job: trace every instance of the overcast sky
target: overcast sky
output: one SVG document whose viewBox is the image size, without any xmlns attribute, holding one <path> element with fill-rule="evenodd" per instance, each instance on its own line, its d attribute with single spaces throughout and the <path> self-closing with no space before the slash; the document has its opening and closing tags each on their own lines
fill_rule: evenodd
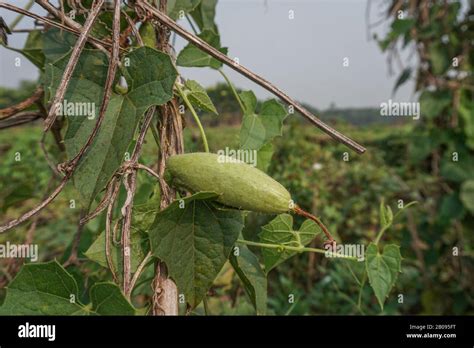
<svg viewBox="0 0 474 348">
<path fill-rule="evenodd" d="M 339 107 L 355 107 L 378 106 L 389 99 L 404 101 L 413 99 L 413 83 L 408 83 L 398 91 L 396 97 L 392 98 L 392 91 L 397 75 L 390 76 L 386 56 L 382 54 L 375 41 L 367 39 L 365 12 L 367 3 L 363 0 L 219 0 L 217 11 L 217 21 L 221 35 L 223 45 L 229 47 L 229 56 L 239 58 L 241 64 L 251 69 L 276 85 L 296 99 L 322 109 L 326 108 L 333 102 Z M 14 59 L 19 55 L 0 46 L 0 86 L 16 87 L 21 80 L 38 78 L 37 69 L 24 59 L 20 68 L 14 66 Z M 182 69 L 184 77 L 194 79 L 206 86 L 210 86 L 222 80 L 221 74 L 210 69 Z M 270 95 L 261 88 L 226 67 L 229 76 L 239 88 L 253 89 L 260 98 L 265 98 Z M 10 46 L 21 47 L 26 39 L 26 34 L 10 35 Z M 373 22 L 381 11 L 382 0 L 374 0 L 372 7 Z M 15 15 L 1 9 L 0 14 L 10 24 Z M 17 28 L 26 28 L 32 25 L 32 20 L 24 20 Z M 27 0 L 9 1 L 17 6 L 23 6 Z M 179 38 L 177 42 L 178 51 L 185 43 Z M 343 63 L 345 57 L 349 58 L 349 66 L 344 68 Z M 36 4 L 32 11 L 43 13 Z M 295 19 L 289 19 L 289 11 L 293 11 Z M 383 34 L 386 29 L 382 26 L 376 29 Z M 187 27 L 187 22 L 182 22 L 183 26 Z"/>
</svg>

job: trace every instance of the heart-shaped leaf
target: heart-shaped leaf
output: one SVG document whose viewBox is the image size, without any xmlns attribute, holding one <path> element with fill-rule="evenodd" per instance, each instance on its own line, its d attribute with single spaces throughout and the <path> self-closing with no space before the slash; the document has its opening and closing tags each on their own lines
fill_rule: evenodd
<svg viewBox="0 0 474 348">
<path fill-rule="evenodd" d="M 31 263 L 24 265 L 18 274 L 9 284 L 5 300 L 0 309 L 0 315 L 87 315 L 91 314 L 110 315 L 135 315 L 135 309 L 126 299 L 116 284 L 108 283 L 96 283 L 90 290 L 91 305 L 86 306 L 79 301 L 78 287 L 75 279 L 56 260 L 44 263 Z"/>
<path fill-rule="evenodd" d="M 74 174 L 74 183 L 83 198 L 84 206 L 88 207 L 95 196 L 106 184 L 123 161 L 126 152 L 133 138 L 138 122 L 145 111 L 152 105 L 161 105 L 171 99 L 173 95 L 173 87 L 177 76 L 177 72 L 169 56 L 149 47 L 142 47 L 130 52 L 124 59 L 124 70 L 129 89 L 127 95 L 120 95 L 113 93 L 99 132 L 89 150 L 79 164 Z M 63 113 L 67 113 L 68 127 L 64 140 L 68 158 L 72 158 L 78 153 L 89 137 L 96 123 L 102 98 L 108 66 L 108 61 L 104 54 L 96 50 L 90 50 L 84 49 L 72 76 L 64 100 Z M 69 54 L 46 67 L 46 84 L 50 89 L 53 96 L 62 77 L 62 73 L 69 60 Z M 74 108 L 69 112 L 68 107 Z"/>
<path fill-rule="evenodd" d="M 194 308 L 200 303 L 226 261 L 239 234 L 243 227 L 242 213 L 238 211 L 218 208 L 212 202 L 217 197 L 215 193 L 201 192 L 174 202 L 158 214 L 149 232 L 152 254 L 166 263 L 170 276 L 176 281 L 179 291 L 184 294 L 187 302 Z"/>
<path fill-rule="evenodd" d="M 370 243 L 366 251 L 366 269 L 369 281 L 381 308 L 383 310 L 384 303 L 397 278 L 399 272 L 401 272 L 401 255 L 399 246 L 392 244 L 385 246 L 382 254 L 379 253 L 377 244 L 373 243 Z"/>
<path fill-rule="evenodd" d="M 258 150 L 277 136 L 281 136 L 282 132 L 283 121 L 287 115 L 285 108 L 277 101 L 273 99 L 264 102 L 261 107 L 258 113 L 256 111 L 256 105 L 257 103 L 255 95 L 251 91 L 247 91 L 240 94 L 241 99 L 246 109 L 243 118 L 240 134 L 240 144 L 242 149 Z"/>
</svg>

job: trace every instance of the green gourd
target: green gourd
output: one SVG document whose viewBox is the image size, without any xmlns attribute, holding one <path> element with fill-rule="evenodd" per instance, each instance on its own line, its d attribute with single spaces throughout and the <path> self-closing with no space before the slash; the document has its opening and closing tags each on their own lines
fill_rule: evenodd
<svg viewBox="0 0 474 348">
<path fill-rule="evenodd" d="M 290 211 L 294 208 L 290 193 L 279 183 L 263 172 L 245 163 L 226 156 L 208 153 L 191 153 L 171 156 L 167 161 L 167 170 L 173 185 L 187 189 L 193 192 L 207 191 L 216 192 L 219 196 L 216 201 L 231 207 L 257 212 L 272 214 L 278 214 Z"/>
</svg>

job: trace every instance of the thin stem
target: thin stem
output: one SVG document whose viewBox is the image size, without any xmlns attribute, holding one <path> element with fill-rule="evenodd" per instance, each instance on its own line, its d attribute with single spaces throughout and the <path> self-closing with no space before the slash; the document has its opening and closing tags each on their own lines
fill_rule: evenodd
<svg viewBox="0 0 474 348">
<path fill-rule="evenodd" d="M 68 173 L 70 174 L 66 174 L 57 188 L 44 200 L 37 206 L 20 217 L 16 219 L 12 220 L 5 224 L 0 227 L 0 234 L 14 227 L 27 220 L 31 217 L 35 215 L 55 199 L 63 189 L 71 176 L 72 172 Z"/>
<path fill-rule="evenodd" d="M 38 86 L 32 95 L 26 99 L 16 104 L 3 109 L 0 109 L 0 120 L 2 120 L 14 115 L 21 111 L 22 111 L 28 108 L 39 101 L 43 96 L 44 94 L 43 88 L 40 86 Z"/>
<path fill-rule="evenodd" d="M 28 123 L 33 122 L 43 117 L 43 116 L 41 112 L 35 112 L 25 111 L 14 115 L 6 119 L 1 119 L 0 122 L 0 129 L 5 129 L 21 125 Z"/>
<path fill-rule="evenodd" d="M 374 242 L 377 245 L 379 242 L 381 238 L 385 232 L 390 226 L 391 225 L 387 226 L 386 226 L 381 229 L 376 237 L 376 238 Z"/>
<path fill-rule="evenodd" d="M 107 208 L 110 203 L 111 198 L 116 196 L 115 195 L 119 188 L 119 185 L 117 185 L 117 178 L 115 175 L 109 182 L 106 188 L 106 192 L 104 196 L 92 213 L 90 213 L 86 216 L 81 219 L 80 222 L 81 224 L 85 224 L 96 217 L 103 211 Z"/>
<path fill-rule="evenodd" d="M 381 241 L 380 240 L 384 234 L 393 224 L 393 223 L 395 220 L 400 214 L 402 212 L 409 207 L 418 203 L 417 201 L 415 201 L 408 203 L 406 206 L 401 209 L 394 215 L 390 224 L 385 226 L 381 229 L 377 235 L 375 240 L 374 243 L 377 244 Z"/>
<path fill-rule="evenodd" d="M 335 241 L 331 234 L 324 224 L 320 221 L 320 219 L 313 215 L 305 211 L 298 206 L 295 206 L 293 210 L 295 213 L 306 218 L 308 218 L 313 221 L 317 223 L 318 225 L 322 230 L 328 239 L 328 243 L 332 244 L 333 246 L 335 243 Z"/>
<path fill-rule="evenodd" d="M 197 35 L 198 34 L 197 30 L 190 17 L 187 13 L 186 16 L 186 18 L 191 27 L 192 31 Z"/>
<path fill-rule="evenodd" d="M 139 265 L 133 276 L 133 277 L 130 283 L 129 294 L 128 292 L 127 296 L 129 299 L 134 288 L 136 283 L 143 271 L 145 267 L 148 263 L 152 255 L 151 252 L 148 252 L 144 259 L 142 261 Z"/>
<path fill-rule="evenodd" d="M 79 265 L 79 257 L 78 259 L 79 246 L 83 232 L 84 228 L 84 225 L 80 222 L 82 218 L 86 215 L 86 213 L 85 209 L 81 209 L 79 222 L 78 223 L 77 230 L 74 238 L 73 241 L 70 254 L 67 260 L 63 263 L 63 267 L 65 268 L 71 265 Z"/>
<path fill-rule="evenodd" d="M 122 13 L 126 19 L 128 24 L 136 39 L 139 46 L 144 46 L 144 43 L 140 34 L 135 25 L 135 24 L 131 18 L 126 12 L 127 11 L 122 11 Z"/>
<path fill-rule="evenodd" d="M 13 21 L 10 25 L 9 27 L 11 31 L 17 26 L 24 16 L 24 14 L 19 14 Z M 30 0 L 24 8 L 25 12 L 26 11 L 30 10 L 33 5 L 35 1 L 34 0 Z"/>
<path fill-rule="evenodd" d="M 149 127 L 151 128 L 154 139 L 158 147 L 158 149 L 161 149 L 160 139 L 157 128 L 155 123 L 154 123 Z"/>
<path fill-rule="evenodd" d="M 203 299 L 203 301 L 204 311 L 206 316 L 210 315 L 208 302 L 206 294 Z"/>
<path fill-rule="evenodd" d="M 189 101 L 186 95 L 178 83 L 175 84 L 179 94 L 190 111 L 194 118 L 199 128 L 203 142 L 205 152 L 209 153 L 209 148 L 207 138 L 204 129 L 196 112 L 194 108 L 190 102 Z"/>
<path fill-rule="evenodd" d="M 259 247 L 273 249 L 280 249 L 293 251 L 300 252 L 312 252 L 316 253 L 325 254 L 325 255 L 329 253 L 332 257 L 336 257 L 353 260 L 357 260 L 358 258 L 342 254 L 339 254 L 322 249 L 314 248 L 310 248 L 301 246 L 297 247 L 285 245 L 262 243 L 239 239 L 235 242 L 239 243 Z"/>
<path fill-rule="evenodd" d="M 228 77 L 224 72 L 223 69 L 218 69 L 219 73 L 223 76 L 231 90 L 236 99 L 237 100 L 242 111 L 244 114 L 246 111 L 245 107 L 243 104 L 241 99 L 236 90 L 234 86 Z"/>
<path fill-rule="evenodd" d="M 83 27 L 78 23 L 73 20 L 62 11 L 57 9 L 57 8 L 50 4 L 48 0 L 36 0 L 36 3 L 44 8 L 48 12 L 61 21 L 61 23 L 65 23 L 67 24 L 66 28 L 70 27 L 76 29 L 81 34 Z M 93 45 L 104 53 L 109 57 L 109 52 L 104 48 L 102 43 L 100 43 L 96 40 L 91 40 Z"/>
<path fill-rule="evenodd" d="M 367 280 L 367 273 L 364 272 L 364 273 L 360 286 L 358 298 L 358 302 L 357 305 L 360 311 L 362 312 L 361 306 L 362 298 L 363 289 Z"/>
<path fill-rule="evenodd" d="M 105 235 L 105 247 L 106 259 L 108 266 L 110 270 L 115 283 L 119 284 L 119 279 L 116 271 L 111 252 L 112 252 L 112 247 L 111 242 L 112 234 L 111 227 L 113 219 L 113 214 L 114 202 L 119 192 L 120 184 L 119 182 L 114 182 L 114 188 L 110 199 L 107 208 L 106 218 Z"/>
<path fill-rule="evenodd" d="M 61 176 L 55 165 L 51 159 L 46 148 L 45 142 L 47 133 L 44 133 L 43 131 L 42 136 L 40 142 L 39 142 L 41 150 L 43 151 L 43 154 L 47 163 L 51 170 L 54 176 L 60 178 Z"/>
<path fill-rule="evenodd" d="M 143 169 L 144 170 L 152 176 L 154 177 L 160 181 L 161 179 L 160 177 L 155 171 L 148 167 L 142 164 L 139 163 L 135 166 L 139 169 Z"/>
</svg>

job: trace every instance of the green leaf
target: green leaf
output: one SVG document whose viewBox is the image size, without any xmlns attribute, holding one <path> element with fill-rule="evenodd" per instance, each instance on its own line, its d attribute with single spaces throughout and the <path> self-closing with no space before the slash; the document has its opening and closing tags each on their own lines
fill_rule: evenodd
<svg viewBox="0 0 474 348">
<path fill-rule="evenodd" d="M 214 193 L 202 192 L 174 202 L 164 210 L 159 213 L 150 229 L 149 233 L 153 255 L 166 263 L 170 275 L 176 282 L 180 292 L 184 294 L 187 302 L 194 308 L 200 303 L 226 261 L 239 234 L 243 227 L 242 213 L 238 211 L 218 208 L 211 202 L 218 196 Z"/>
<path fill-rule="evenodd" d="M 250 91 L 242 91 L 239 95 L 240 98 L 245 108 L 245 113 L 252 113 L 256 110 L 257 106 L 257 99 L 255 95 L 252 91 L 248 90 Z"/>
<path fill-rule="evenodd" d="M 428 91 L 424 91 L 419 98 L 421 115 L 429 118 L 433 118 L 439 116 L 451 103 L 451 96 L 449 92 L 445 91 L 438 91 L 432 92 Z"/>
<path fill-rule="evenodd" d="M 392 30 L 395 36 L 403 35 L 405 34 L 415 25 L 416 21 L 413 19 L 397 19 L 393 21 L 392 26 Z"/>
<path fill-rule="evenodd" d="M 261 243 L 291 246 L 293 247 L 304 246 L 310 243 L 321 231 L 320 227 L 314 222 L 310 220 L 305 220 L 298 231 L 293 229 L 293 217 L 288 214 L 280 214 L 268 224 L 262 227 L 262 231 L 259 235 Z M 276 266 L 296 254 L 296 251 L 286 250 L 284 249 L 262 248 L 262 253 L 265 267 L 265 271 L 267 274 Z"/>
<path fill-rule="evenodd" d="M 232 266 L 241 280 L 243 284 L 246 293 L 256 310 L 257 315 L 265 315 L 267 308 L 267 279 L 265 274 L 261 267 L 257 257 L 244 245 L 239 245 L 238 249 L 239 253 L 237 257 L 232 251 L 229 259 Z"/>
<path fill-rule="evenodd" d="M 92 310 L 96 313 L 102 315 L 135 315 L 135 308 L 130 304 L 116 284 L 103 282 L 104 283 L 95 283 L 90 290 L 90 297 L 92 304 Z"/>
<path fill-rule="evenodd" d="M 399 246 L 392 244 L 385 246 L 382 254 L 379 253 L 377 245 L 373 243 L 370 243 L 366 251 L 366 269 L 369 281 L 381 308 L 383 311 L 384 302 L 395 283 L 399 272 L 401 272 L 401 256 Z"/>
<path fill-rule="evenodd" d="M 283 121 L 287 115 L 285 108 L 277 101 L 273 99 L 264 102 L 261 107 L 259 113 L 255 113 L 256 99 L 252 92 L 240 93 L 241 98 L 246 110 L 243 119 L 240 134 L 240 144 L 242 149 L 258 150 L 267 143 L 271 141 L 277 136 L 281 136 L 282 134 Z"/>
<path fill-rule="evenodd" d="M 176 62 L 178 66 L 187 67 L 210 67 L 214 69 L 218 69 L 222 67 L 222 63 L 209 55 L 198 48 L 191 44 L 187 44 L 179 54 Z M 222 54 L 227 54 L 227 48 L 221 48 L 220 38 L 218 34 L 210 30 L 203 30 L 198 36 L 209 44 L 213 47 L 219 50 Z"/>
<path fill-rule="evenodd" d="M 18 274 L 8 286 L 5 300 L 0 309 L 0 315 L 87 315 L 91 314 L 108 315 L 133 315 L 136 311 L 123 295 L 117 285 L 110 283 L 96 283 L 90 290 L 91 305 L 86 306 L 80 303 L 79 299 L 78 286 L 75 279 L 56 260 L 44 263 L 31 263 L 24 265 Z"/>
<path fill-rule="evenodd" d="M 439 206 L 437 217 L 441 224 L 446 225 L 450 225 L 451 221 L 456 219 L 460 219 L 464 216 L 466 212 L 463 205 L 457 192 L 454 192 L 450 194 L 443 197 L 441 201 L 440 208 Z"/>
<path fill-rule="evenodd" d="M 201 31 L 206 30 L 211 30 L 217 33 L 217 27 L 214 20 L 215 19 L 217 0 L 203 0 L 191 13 L 191 15 Z"/>
<path fill-rule="evenodd" d="M 460 199 L 463 204 L 465 208 L 471 212 L 471 214 L 474 214 L 474 180 L 468 180 L 462 183 L 460 190 Z"/>
<path fill-rule="evenodd" d="M 77 37 L 72 34 L 68 32 L 53 28 L 54 29 L 48 30 L 42 34 L 43 44 L 43 53 L 44 53 L 46 62 L 53 62 L 59 59 L 68 54 L 77 41 Z"/>
<path fill-rule="evenodd" d="M 74 176 L 74 183 L 83 198 L 83 205 L 88 207 L 95 196 L 103 188 L 120 165 L 135 133 L 136 128 L 141 116 L 152 105 L 161 105 L 171 99 L 173 94 L 173 87 L 177 74 L 169 56 L 148 47 L 141 47 L 129 53 L 124 59 L 125 74 L 129 88 L 128 94 L 122 95 L 112 94 L 101 128 L 91 147 L 76 169 Z M 68 105 L 79 105 L 92 106 L 93 114 L 88 116 L 74 114 L 68 117 L 68 127 L 65 137 L 66 152 L 69 159 L 73 158 L 85 144 L 95 125 L 103 95 L 103 90 L 107 73 L 107 59 L 103 53 L 93 50 L 84 50 L 75 69 L 65 96 Z M 68 55 L 46 67 L 46 84 L 50 86 L 52 96 L 59 83 L 64 69 L 69 59 Z"/>
<path fill-rule="evenodd" d="M 205 111 L 211 112 L 217 115 L 218 113 L 212 101 L 209 97 L 206 91 L 197 81 L 192 80 L 188 80 L 184 83 L 187 90 L 187 96 L 189 100 L 192 104 Z"/>
<path fill-rule="evenodd" d="M 392 94 L 394 95 L 395 93 L 398 89 L 401 86 L 410 78 L 412 71 L 413 70 L 409 67 L 408 67 L 404 69 L 400 75 L 394 87 Z"/>
<path fill-rule="evenodd" d="M 179 18 L 180 16 L 180 12 L 183 11 L 182 14 L 186 14 L 190 12 L 197 7 L 201 0 L 168 0 L 167 4 L 167 8 L 168 16 L 175 20 Z M 209 0 L 205 0 L 203 1 L 207 1 Z"/>
<path fill-rule="evenodd" d="M 73 277 L 56 261 L 51 261 L 46 263 L 31 263 L 24 265 L 18 274 L 8 286 L 5 300 L 0 310 L 0 315 L 87 315 L 89 313 L 79 301 L 78 289 L 77 284 Z"/>
<path fill-rule="evenodd" d="M 416 23 L 414 19 L 397 19 L 392 22 L 391 29 L 384 39 L 377 41 L 382 51 L 385 51 L 391 44 L 396 42 L 400 36 L 404 37 L 405 44 L 410 40 L 409 33 L 410 30 L 414 25 Z"/>
</svg>

